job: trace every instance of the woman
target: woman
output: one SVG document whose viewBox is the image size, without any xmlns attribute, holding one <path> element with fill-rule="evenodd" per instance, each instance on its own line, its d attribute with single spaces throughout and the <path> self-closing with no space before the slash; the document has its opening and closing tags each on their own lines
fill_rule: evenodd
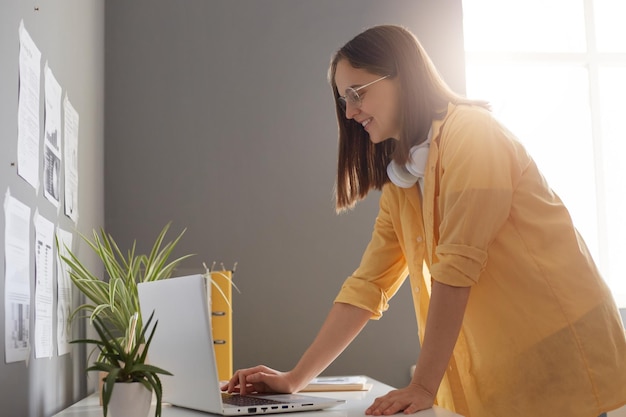
<svg viewBox="0 0 626 417">
<path fill-rule="evenodd" d="M 411 384 L 377 399 L 365 412 L 370 415 L 409 414 L 438 404 L 467 417 L 514 416 L 548 416 L 593 417 L 626 403 L 626 340 L 618 311 L 563 203 L 547 184 L 530 156 L 516 138 L 493 118 L 484 102 L 468 100 L 452 92 L 444 83 L 414 35 L 398 26 L 377 26 L 359 34 L 334 55 L 329 74 L 336 102 L 339 127 L 339 157 L 336 198 L 338 211 L 349 209 L 372 189 L 382 189 L 379 212 L 372 237 L 358 269 L 345 282 L 318 336 L 292 371 L 281 372 L 262 366 L 237 371 L 224 389 L 243 392 L 264 391 L 294 392 L 304 387 L 310 379 L 322 372 L 345 348 L 371 318 L 379 318 L 408 274 L 412 288 L 422 347 Z"/>
</svg>

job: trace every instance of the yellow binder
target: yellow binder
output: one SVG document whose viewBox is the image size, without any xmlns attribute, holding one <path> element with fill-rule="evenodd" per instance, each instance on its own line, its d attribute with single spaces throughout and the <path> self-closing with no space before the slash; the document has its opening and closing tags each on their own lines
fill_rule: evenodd
<svg viewBox="0 0 626 417">
<path fill-rule="evenodd" d="M 215 353 L 219 378 L 222 382 L 231 378 L 233 371 L 232 327 L 232 286 L 231 282 L 233 271 L 227 270 L 220 271 L 211 271 L 211 277 L 214 283 L 210 285 L 211 315 L 211 319 L 214 342 Z"/>
</svg>

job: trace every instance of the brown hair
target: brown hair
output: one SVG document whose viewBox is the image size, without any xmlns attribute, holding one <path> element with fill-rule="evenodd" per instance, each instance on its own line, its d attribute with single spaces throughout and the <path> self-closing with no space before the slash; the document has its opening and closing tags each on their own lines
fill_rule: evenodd
<svg viewBox="0 0 626 417">
<path fill-rule="evenodd" d="M 469 100 L 453 92 L 442 79 L 428 56 L 416 37 L 406 29 L 398 26 L 386 25 L 373 27 L 356 36 L 335 53 L 330 64 L 329 77 L 336 103 L 336 109 L 339 131 L 339 149 L 336 185 L 336 211 L 340 212 L 353 207 L 359 200 L 363 199 L 372 188 L 380 190 L 388 180 L 386 169 L 391 159 L 403 164 L 407 161 L 410 148 L 426 140 L 432 121 L 444 116 L 449 102 L 461 104 L 474 104 L 488 107 L 485 102 Z M 338 62 L 345 59 L 351 66 L 382 76 L 397 77 L 400 88 L 400 113 L 399 118 L 401 127 L 399 140 L 386 140 L 377 144 L 372 143 L 363 128 L 355 120 L 347 119 L 338 101 L 339 94 L 335 81 L 335 75 Z"/>
</svg>

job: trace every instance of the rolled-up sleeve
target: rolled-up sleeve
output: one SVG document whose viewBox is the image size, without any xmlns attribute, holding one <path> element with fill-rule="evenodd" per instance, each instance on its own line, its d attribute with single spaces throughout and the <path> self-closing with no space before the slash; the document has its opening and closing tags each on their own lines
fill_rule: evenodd
<svg viewBox="0 0 626 417">
<path fill-rule="evenodd" d="M 438 277 L 437 281 L 456 286 L 470 286 L 477 282 L 478 278 L 486 263 L 487 257 L 487 252 L 483 250 L 468 246 L 462 245 L 448 244 L 438 246 L 436 251 L 439 262 L 432 267 L 432 275 Z"/>
<path fill-rule="evenodd" d="M 379 319 L 388 307 L 388 302 L 397 291 L 406 278 L 408 273 L 407 264 L 390 216 L 390 207 L 391 201 L 384 189 L 380 201 L 380 206 L 371 240 L 364 253 L 359 266 L 353 274 L 346 279 L 335 301 L 352 305 L 372 312 L 372 319 Z"/>
</svg>

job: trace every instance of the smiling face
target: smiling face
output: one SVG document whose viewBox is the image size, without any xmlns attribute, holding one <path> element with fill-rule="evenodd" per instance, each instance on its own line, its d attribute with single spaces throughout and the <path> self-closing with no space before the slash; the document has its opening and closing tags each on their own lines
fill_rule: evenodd
<svg viewBox="0 0 626 417">
<path fill-rule="evenodd" d="M 354 120 L 361 125 L 368 134 L 370 139 L 374 143 L 380 143 L 390 138 L 398 139 L 400 130 L 398 106 L 399 102 L 397 80 L 388 78 L 376 82 L 362 89 L 358 90 L 358 94 L 361 98 L 360 106 L 356 106 L 349 99 L 346 104 L 345 117 Z M 378 79 L 382 76 L 371 73 L 363 69 L 352 67 L 346 59 L 342 59 L 337 62 L 334 80 L 340 95 L 344 95 L 347 88 L 357 89 Z"/>
</svg>

